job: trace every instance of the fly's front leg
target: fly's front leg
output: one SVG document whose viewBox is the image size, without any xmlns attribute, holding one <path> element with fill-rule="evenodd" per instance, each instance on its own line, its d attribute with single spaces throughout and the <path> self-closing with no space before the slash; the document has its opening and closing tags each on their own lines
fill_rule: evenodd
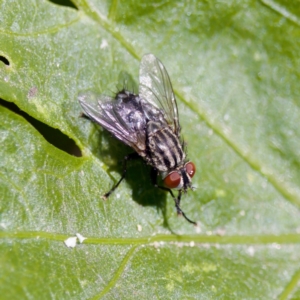
<svg viewBox="0 0 300 300">
<path fill-rule="evenodd" d="M 158 171 L 154 168 L 152 168 L 151 172 L 151 176 L 152 184 L 156 187 L 169 192 L 174 200 L 176 209 L 178 215 L 182 215 L 188 222 L 192 224 L 197 225 L 197 223 L 189 219 L 185 214 L 180 207 L 180 202 L 182 193 L 181 189 L 180 192 L 179 190 L 178 197 L 175 197 L 171 189 L 167 188 L 163 186 L 158 185 L 157 182 Z"/>
<path fill-rule="evenodd" d="M 197 226 L 197 223 L 189 219 L 185 214 L 180 207 L 180 202 L 182 193 L 181 189 L 178 194 L 178 196 L 176 199 L 173 195 L 171 191 L 171 193 L 175 202 L 175 206 L 177 210 L 177 214 L 181 215 L 190 223 L 195 224 L 193 225 Z"/>
<path fill-rule="evenodd" d="M 124 157 L 123 164 L 123 171 L 122 175 L 120 179 L 113 187 L 111 187 L 113 188 L 101 197 L 105 200 L 110 196 L 112 192 L 114 192 L 121 182 L 122 182 L 126 175 L 127 169 L 127 163 L 130 159 L 131 160 L 139 158 L 139 155 L 136 153 L 132 153 Z"/>
</svg>

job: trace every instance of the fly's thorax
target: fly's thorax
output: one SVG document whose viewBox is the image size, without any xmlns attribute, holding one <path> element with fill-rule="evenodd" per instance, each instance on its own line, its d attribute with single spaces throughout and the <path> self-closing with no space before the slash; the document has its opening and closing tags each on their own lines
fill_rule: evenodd
<svg viewBox="0 0 300 300">
<path fill-rule="evenodd" d="M 149 164 L 156 168 L 159 172 L 168 172 L 179 167 L 184 163 L 186 156 L 182 148 L 181 142 L 178 137 L 173 131 L 170 126 L 165 123 L 157 122 L 153 121 L 149 121 L 146 128 L 147 140 L 146 138 L 147 147 L 149 155 Z"/>
<path fill-rule="evenodd" d="M 117 102 L 114 107 L 114 112 L 118 119 L 118 120 L 122 121 L 122 125 L 127 128 L 134 132 L 139 132 L 139 134 L 145 130 L 146 124 L 146 119 L 142 108 L 140 102 L 140 98 L 139 96 L 125 90 L 121 90 L 116 96 L 116 100 Z"/>
</svg>

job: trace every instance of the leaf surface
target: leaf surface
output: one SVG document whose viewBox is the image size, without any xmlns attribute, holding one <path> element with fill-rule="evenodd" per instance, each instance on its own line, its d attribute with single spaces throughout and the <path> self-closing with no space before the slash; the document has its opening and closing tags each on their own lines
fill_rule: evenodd
<svg viewBox="0 0 300 300">
<path fill-rule="evenodd" d="M 75 8 L 44 1 L 5 1 L 0 2 L 0 98 L 14 103 L 31 117 L 61 132 L 75 141 L 82 153 L 82 157 L 76 157 L 59 149 L 45 138 L 28 120 L 15 112 L 0 106 L 0 158 L 0 240 L 1 258 L 0 285 L 1 297 L 8 299 L 26 298 L 127 299 L 297 299 L 299 295 L 300 265 L 300 173 L 299 86 L 300 16 L 298 6 L 288 1 L 226 1 L 222 2 L 188 1 L 123 1 L 73 0 Z M 146 53 L 152 53 L 161 59 L 168 70 L 177 98 L 183 135 L 187 143 L 188 155 L 198 168 L 193 181 L 196 190 L 188 192 L 182 199 L 182 208 L 189 218 L 198 222 L 199 227 L 193 227 L 182 218 L 177 217 L 171 197 L 153 188 L 149 178 L 150 169 L 141 162 L 133 162 L 128 169 L 128 177 L 106 202 L 100 198 L 121 176 L 122 166 L 119 162 L 130 150 L 97 126 L 80 117 L 81 109 L 76 97 L 80 92 L 89 90 L 110 95 L 116 92 L 119 74 L 126 70 L 137 82 L 140 58 Z M 87 239 L 73 249 L 67 248 L 63 241 L 79 232 Z M 56 134 L 51 137 L 59 143 L 62 135 Z"/>
</svg>

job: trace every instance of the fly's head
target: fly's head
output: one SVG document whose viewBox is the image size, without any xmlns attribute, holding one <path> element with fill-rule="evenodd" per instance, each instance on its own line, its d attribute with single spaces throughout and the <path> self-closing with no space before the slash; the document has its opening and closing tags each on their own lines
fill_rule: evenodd
<svg viewBox="0 0 300 300">
<path fill-rule="evenodd" d="M 170 172 L 164 176 L 163 177 L 164 184 L 167 188 L 172 189 L 182 190 L 186 192 L 188 188 L 192 188 L 192 178 L 194 175 L 196 171 L 196 167 L 195 167 L 194 163 L 189 161 L 190 162 L 187 162 L 181 167 Z"/>
</svg>

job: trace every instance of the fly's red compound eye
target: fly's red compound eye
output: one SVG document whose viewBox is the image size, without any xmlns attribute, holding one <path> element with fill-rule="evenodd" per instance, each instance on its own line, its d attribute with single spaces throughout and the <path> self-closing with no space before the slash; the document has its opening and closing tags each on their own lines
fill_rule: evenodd
<svg viewBox="0 0 300 300">
<path fill-rule="evenodd" d="M 193 177 L 196 171 L 196 168 L 194 164 L 195 163 L 189 162 L 185 165 L 186 170 L 188 174 L 191 178 Z"/>
<path fill-rule="evenodd" d="M 165 177 L 164 181 L 164 185 L 169 188 L 171 189 L 176 188 L 180 185 L 181 179 L 181 175 L 176 171 L 170 173 Z"/>
</svg>

